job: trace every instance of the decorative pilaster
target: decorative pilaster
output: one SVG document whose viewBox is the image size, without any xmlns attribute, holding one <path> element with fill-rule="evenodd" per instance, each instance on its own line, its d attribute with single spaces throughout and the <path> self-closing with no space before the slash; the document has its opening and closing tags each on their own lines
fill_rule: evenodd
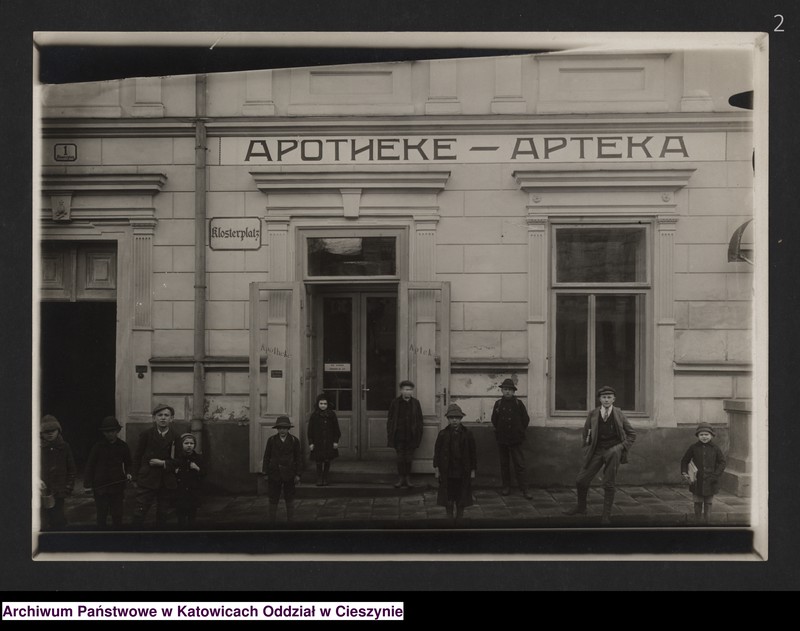
<svg viewBox="0 0 800 631">
<path fill-rule="evenodd" d="M 413 339 L 415 349 L 410 353 L 412 379 L 416 384 L 417 396 L 421 404 L 424 416 L 436 416 L 436 306 L 437 292 L 433 290 L 418 290 L 411 293 L 411 311 L 415 328 Z M 412 280 L 426 281 L 435 279 L 435 252 L 437 219 L 415 220 L 414 258 L 412 274 Z"/>
<path fill-rule="evenodd" d="M 268 273 L 271 281 L 285 281 L 290 279 L 289 260 L 289 239 L 288 235 L 289 229 L 289 218 L 285 217 L 271 217 L 266 220 L 267 228 L 267 239 L 269 255 L 269 266 Z"/>
<path fill-rule="evenodd" d="M 683 95 L 681 101 L 681 112 L 713 111 L 714 106 L 713 101 L 709 94 L 708 89 L 712 82 L 712 75 L 711 58 L 709 52 L 700 50 L 696 51 L 686 50 L 683 54 Z"/>
<path fill-rule="evenodd" d="M 491 112 L 495 114 L 510 114 L 525 113 L 526 103 L 522 95 L 522 57 L 510 56 L 508 57 L 499 57 L 495 59 L 495 76 L 494 97 L 491 103 Z"/>
<path fill-rule="evenodd" d="M 264 71 L 249 72 L 245 73 L 245 102 L 242 107 L 242 116 L 275 116 L 275 107 L 272 97 L 272 70 Z"/>
<path fill-rule="evenodd" d="M 290 413 L 289 387 L 286 385 L 291 382 L 290 367 L 288 325 L 290 297 L 291 293 L 287 291 L 269 291 L 267 327 L 267 367 L 269 375 L 267 382 L 267 415 L 285 414 Z"/>
<path fill-rule="evenodd" d="M 153 237 L 155 222 L 152 222 L 141 222 L 133 223 L 133 266 L 134 276 L 133 280 L 134 300 L 134 320 L 133 325 L 134 329 L 152 329 L 152 267 Z"/>
<path fill-rule="evenodd" d="M 132 107 L 132 115 L 135 117 L 163 117 L 165 110 L 162 100 L 162 81 L 161 77 L 144 77 L 142 78 L 136 78 L 134 86 L 135 94 L 135 101 Z"/>
<path fill-rule="evenodd" d="M 457 60 L 433 60 L 428 63 L 429 69 L 429 96 L 425 106 L 425 114 L 457 114 L 461 112 L 461 107 L 457 93 Z"/>
<path fill-rule="evenodd" d="M 547 285 L 548 216 L 533 214 L 530 209 L 526 219 L 528 234 L 528 311 L 527 323 L 529 367 L 528 372 L 528 407 L 532 424 L 538 426 L 545 426 L 547 414 L 547 377 L 548 353 L 546 328 L 547 320 L 548 289 Z"/>
<path fill-rule="evenodd" d="M 659 427 L 678 425 L 674 410 L 674 371 L 673 367 L 675 343 L 674 288 L 674 239 L 678 218 L 674 216 L 659 216 L 656 221 L 657 227 L 655 267 L 654 274 L 656 321 L 654 387 L 654 417 Z"/>
</svg>

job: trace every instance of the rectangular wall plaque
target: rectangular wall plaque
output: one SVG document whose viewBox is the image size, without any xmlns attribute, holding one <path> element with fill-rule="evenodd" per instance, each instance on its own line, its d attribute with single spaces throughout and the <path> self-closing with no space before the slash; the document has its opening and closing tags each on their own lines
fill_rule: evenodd
<svg viewBox="0 0 800 631">
<path fill-rule="evenodd" d="M 351 363 L 324 363 L 324 372 L 351 372 Z"/>
<path fill-rule="evenodd" d="M 209 245 L 214 250 L 258 250 L 261 246 L 261 221 L 258 217 L 231 218 L 227 217 L 219 218 L 210 219 L 209 228 Z"/>
</svg>

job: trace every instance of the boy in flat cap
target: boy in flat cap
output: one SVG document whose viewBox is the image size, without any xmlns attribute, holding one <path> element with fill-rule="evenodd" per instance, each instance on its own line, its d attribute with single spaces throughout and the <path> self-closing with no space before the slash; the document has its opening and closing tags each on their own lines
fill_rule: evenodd
<svg viewBox="0 0 800 631">
<path fill-rule="evenodd" d="M 398 481 L 393 485 L 397 488 L 403 487 L 413 488 L 410 478 L 412 460 L 414 451 L 419 447 L 422 438 L 423 428 L 423 416 L 420 403 L 413 395 L 415 384 L 408 380 L 404 380 L 399 383 L 400 395 L 390 403 L 387 420 L 387 446 L 395 449 L 398 475 Z"/>
<path fill-rule="evenodd" d="M 711 441 L 716 434 L 709 424 L 700 424 L 695 433 L 698 440 L 688 448 L 681 461 L 681 473 L 684 479 L 690 483 L 689 487 L 693 495 L 695 520 L 700 523 L 702 514 L 702 522 L 707 523 L 711 512 L 713 497 L 719 490 L 719 479 L 726 467 L 726 459 L 720 448 Z M 690 480 L 689 469 L 690 461 L 695 466 L 696 472 L 695 480 Z"/>
<path fill-rule="evenodd" d="M 512 379 L 506 378 L 500 386 L 502 397 L 494 403 L 491 419 L 499 451 L 502 485 L 502 495 L 509 495 L 511 480 L 510 469 L 512 465 L 521 494 L 527 499 L 531 499 L 532 495 L 528 492 L 525 476 L 525 459 L 523 445 L 530 419 L 524 404 L 514 395 L 517 389 Z"/>
<path fill-rule="evenodd" d="M 156 502 L 156 526 L 163 527 L 166 523 L 168 514 L 170 510 L 174 492 L 177 487 L 173 463 L 175 453 L 177 436 L 171 425 L 174 415 L 174 409 L 170 406 L 162 403 L 155 406 L 152 413 L 154 425 L 141 434 L 133 460 L 134 469 L 137 473 L 136 480 L 138 489 L 132 523 L 134 527 L 141 527 L 152 504 Z"/>
<path fill-rule="evenodd" d="M 455 506 L 457 519 L 462 519 L 464 508 L 473 504 L 471 482 L 476 476 L 477 461 L 475 440 L 471 432 L 461 423 L 464 413 L 457 404 L 449 404 L 445 415 L 450 424 L 439 432 L 435 445 L 433 463 L 435 474 L 439 481 L 439 487 L 437 495 L 437 504 L 446 508 L 447 517 L 453 518 Z"/>
<path fill-rule="evenodd" d="M 124 492 L 128 481 L 132 479 L 131 470 L 132 462 L 130 450 L 127 444 L 118 437 L 121 427 L 115 416 L 107 416 L 101 422 L 99 430 L 103 437 L 92 446 L 86 464 L 83 483 L 85 491 L 93 493 L 96 507 L 96 519 L 98 528 L 107 529 L 107 518 L 110 513 L 113 529 L 122 528 Z"/>
<path fill-rule="evenodd" d="M 295 488 L 300 481 L 300 471 L 302 470 L 301 447 L 299 439 L 289 433 L 289 429 L 293 426 L 289 417 L 280 415 L 273 427 L 278 432 L 267 440 L 262 465 L 262 472 L 268 479 L 269 521 L 275 521 L 277 514 L 277 509 L 282 491 L 286 505 L 287 519 L 290 523 L 293 519 Z"/>
<path fill-rule="evenodd" d="M 60 422 L 53 415 L 46 415 L 41 419 L 40 428 L 40 446 L 41 452 L 40 489 L 43 495 L 51 499 L 53 505 L 49 506 L 42 499 L 41 520 L 42 529 L 49 530 L 62 529 L 67 523 L 64 508 L 65 497 L 72 494 L 76 476 L 76 468 L 70 445 L 63 439 Z"/>
<path fill-rule="evenodd" d="M 577 506 L 569 510 L 566 514 L 586 514 L 588 492 L 591 481 L 598 472 L 603 469 L 604 502 L 601 520 L 601 524 L 609 524 L 615 493 L 616 476 L 619 465 L 627 462 L 627 453 L 635 440 L 636 434 L 620 408 L 614 406 L 615 390 L 609 386 L 603 386 L 597 392 L 601 405 L 589 413 L 585 422 L 582 434 L 582 443 L 584 451 L 583 465 L 576 479 L 578 500 Z"/>
</svg>

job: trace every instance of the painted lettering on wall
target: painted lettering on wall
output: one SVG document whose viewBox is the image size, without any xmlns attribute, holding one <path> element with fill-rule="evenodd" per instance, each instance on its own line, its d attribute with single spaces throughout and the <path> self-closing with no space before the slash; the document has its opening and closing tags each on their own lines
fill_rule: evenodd
<svg viewBox="0 0 800 631">
<path fill-rule="evenodd" d="M 276 346 L 270 347 L 266 347 L 265 345 L 261 345 L 260 350 L 262 352 L 273 355 L 286 358 L 290 358 L 291 356 L 287 351 Z"/>
<path fill-rule="evenodd" d="M 436 355 L 432 349 L 419 346 L 409 345 L 409 352 L 413 354 L 418 355 L 434 357 Z"/>
<path fill-rule="evenodd" d="M 435 137 L 415 136 L 379 137 L 323 137 L 222 138 L 221 164 L 312 164 L 476 162 L 509 162 L 513 163 L 603 161 L 655 161 L 724 158 L 724 136 L 712 133 L 672 135 L 664 134 L 619 133 L 603 135 L 573 135 L 545 134 L 516 136 L 486 135 Z"/>
</svg>

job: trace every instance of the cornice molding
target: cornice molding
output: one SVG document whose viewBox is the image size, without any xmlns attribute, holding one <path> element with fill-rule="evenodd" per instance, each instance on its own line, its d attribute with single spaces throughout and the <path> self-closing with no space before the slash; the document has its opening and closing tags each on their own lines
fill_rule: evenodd
<svg viewBox="0 0 800 631">
<path fill-rule="evenodd" d="M 283 172 L 263 170 L 254 170 L 250 172 L 259 190 L 265 193 L 276 191 L 337 190 L 345 194 L 353 193 L 357 190 L 392 190 L 430 192 L 438 192 L 443 190 L 450 175 L 450 170 L 428 170 L 395 168 L 391 170 L 380 170 L 334 171 L 302 168 L 292 169 L 285 167 Z"/>
<path fill-rule="evenodd" d="M 41 190 L 44 195 L 63 194 L 126 194 L 130 195 L 158 193 L 166 183 L 167 177 L 164 173 L 139 173 L 134 171 L 92 172 L 84 172 L 43 169 Z"/>
<path fill-rule="evenodd" d="M 541 165 L 534 169 L 525 169 L 515 170 L 512 174 L 522 190 L 529 192 L 563 190 L 593 192 L 605 190 L 624 191 L 675 191 L 686 186 L 696 168 L 681 166 L 662 166 L 638 165 L 634 167 L 627 165 L 605 165 L 601 167 L 594 164 L 573 164 L 568 166 L 558 165 Z"/>
</svg>

